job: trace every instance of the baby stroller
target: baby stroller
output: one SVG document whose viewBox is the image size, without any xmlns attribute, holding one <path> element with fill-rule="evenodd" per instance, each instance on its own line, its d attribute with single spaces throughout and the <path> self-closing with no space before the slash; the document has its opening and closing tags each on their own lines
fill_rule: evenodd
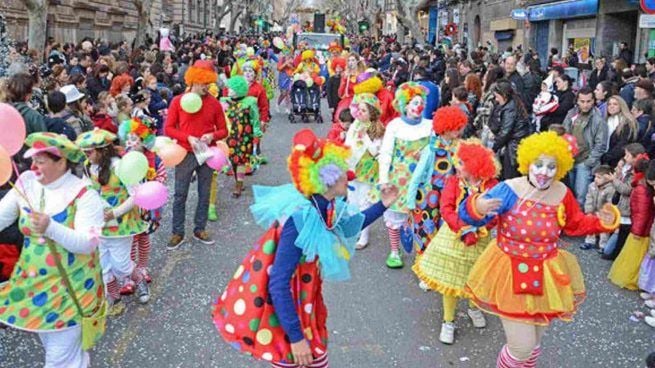
<svg viewBox="0 0 655 368">
<path fill-rule="evenodd" d="M 296 118 L 300 117 L 303 123 L 308 123 L 310 119 L 312 115 L 317 123 L 323 123 L 323 119 L 321 115 L 320 107 L 321 101 L 321 94 L 320 87 L 315 84 L 307 88 L 307 83 L 302 80 L 297 80 L 292 84 L 291 97 L 292 109 L 288 116 L 291 123 L 296 123 Z"/>
</svg>

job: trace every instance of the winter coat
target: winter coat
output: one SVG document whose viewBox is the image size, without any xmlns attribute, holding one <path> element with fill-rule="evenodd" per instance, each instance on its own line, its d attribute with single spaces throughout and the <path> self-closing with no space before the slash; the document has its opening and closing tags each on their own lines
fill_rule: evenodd
<svg viewBox="0 0 655 368">
<path fill-rule="evenodd" d="M 615 191 L 612 201 L 618 208 L 620 212 L 622 217 L 629 218 L 631 213 L 630 202 L 631 193 L 633 189 L 632 184 L 633 172 L 631 167 L 624 176 L 618 176 L 615 180 L 611 181 Z"/>
<path fill-rule="evenodd" d="M 496 123 L 490 125 L 491 130 L 495 136 L 493 150 L 498 153 L 503 149 L 501 156 L 503 179 L 509 179 L 518 176 L 516 155 L 520 140 L 531 134 L 532 130 L 529 117 L 520 117 L 517 105 L 514 100 L 510 100 L 504 106 L 496 106 L 492 115 L 492 119 Z"/>
<path fill-rule="evenodd" d="M 482 130 L 483 126 L 488 126 L 489 121 L 492 112 L 496 103 L 495 98 L 493 93 L 489 91 L 484 94 L 481 101 L 478 105 L 474 122 L 474 126 L 477 132 Z"/>
<path fill-rule="evenodd" d="M 528 72 L 522 77 L 523 79 L 525 99 L 525 105 L 528 110 L 528 112 L 532 112 L 532 107 L 535 100 L 541 91 L 541 85 L 542 79 L 540 75 L 532 72 Z"/>
<path fill-rule="evenodd" d="M 635 120 L 637 120 L 639 130 L 638 131 L 638 138 L 639 140 L 643 139 L 647 131 L 650 127 L 651 121 L 651 115 L 647 114 L 644 114 Z"/>
<path fill-rule="evenodd" d="M 630 109 L 634 100 L 634 96 L 635 86 L 636 83 L 639 79 L 639 77 L 634 77 L 627 80 L 624 85 L 620 90 L 619 95 L 624 99 L 627 104 Z"/>
<path fill-rule="evenodd" d="M 613 168 L 617 166 L 618 162 L 624 157 L 624 148 L 627 144 L 632 143 L 636 141 L 633 137 L 635 137 L 629 126 L 625 125 L 620 133 L 616 129 L 612 134 L 609 139 L 608 150 L 601 157 L 601 164 L 606 164 Z"/>
<path fill-rule="evenodd" d="M 588 86 L 594 90 L 599 83 L 608 79 L 608 68 L 609 67 L 605 66 L 600 70 L 600 72 L 596 69 L 593 70 L 588 80 Z"/>
<path fill-rule="evenodd" d="M 589 185 L 584 204 L 584 209 L 585 213 L 590 214 L 594 213 L 601 210 L 603 206 L 607 203 L 611 203 L 615 191 L 614 187 L 611 182 L 605 183 L 602 187 L 598 187 L 594 181 Z"/>
<path fill-rule="evenodd" d="M 87 79 L 87 89 L 90 97 L 93 101 L 97 101 L 99 93 L 105 91 L 109 91 L 111 83 L 107 78 L 98 78 L 90 75 Z"/>
<path fill-rule="evenodd" d="M 633 190 L 630 196 L 631 219 L 632 223 L 630 231 L 633 235 L 643 237 L 648 236 L 653 222 L 653 217 L 655 214 L 655 206 L 653 202 L 653 191 L 643 179 L 638 182 L 633 184 Z"/>
<path fill-rule="evenodd" d="M 64 134 L 68 139 L 74 142 L 77 137 L 77 135 L 73 128 L 68 125 L 62 118 L 58 117 L 46 117 L 46 123 L 48 131 L 49 132 L 60 134 Z"/>
<path fill-rule="evenodd" d="M 602 155 L 607 151 L 607 137 L 608 127 L 601 115 L 598 109 L 594 107 L 590 113 L 591 115 L 583 131 L 585 142 L 589 149 L 589 154 L 584 163 L 588 168 L 593 168 L 600 164 Z M 568 133 L 572 132 L 574 119 L 580 114 L 577 107 L 568 112 L 564 122 L 564 127 Z"/>
<path fill-rule="evenodd" d="M 565 90 L 567 91 L 562 92 L 558 91 L 556 93 L 559 103 L 558 108 L 554 111 L 548 114 L 544 115 L 541 121 L 541 131 L 545 131 L 548 130 L 549 126 L 553 124 L 562 124 L 565 118 L 569 112 L 575 105 L 575 94 L 569 89 Z"/>
<path fill-rule="evenodd" d="M 117 135 L 118 131 L 118 127 L 114 121 L 109 115 L 105 114 L 95 114 L 92 118 L 93 123 L 94 127 L 108 131 Z"/>
<path fill-rule="evenodd" d="M 341 82 L 341 76 L 337 75 L 332 75 L 328 80 L 326 84 L 326 90 L 328 105 L 331 109 L 336 108 L 340 100 L 338 90 L 339 92 L 339 86 Z"/>
</svg>

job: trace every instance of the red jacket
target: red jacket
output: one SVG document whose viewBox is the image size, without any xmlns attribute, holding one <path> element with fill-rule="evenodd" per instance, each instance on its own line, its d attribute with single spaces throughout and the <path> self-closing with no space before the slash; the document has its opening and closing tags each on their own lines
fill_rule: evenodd
<svg viewBox="0 0 655 368">
<path fill-rule="evenodd" d="M 199 138 L 208 133 L 213 133 L 215 142 L 216 141 L 227 137 L 228 131 L 226 125 L 225 116 L 222 107 L 216 98 L 208 94 L 202 97 L 202 105 L 201 110 L 193 114 L 189 114 L 181 109 L 180 102 L 183 95 L 176 96 L 171 102 L 169 107 L 164 129 L 166 135 L 176 140 L 183 147 L 188 151 L 192 153 L 192 149 L 188 141 L 188 136 Z"/>
<path fill-rule="evenodd" d="M 269 103 L 268 98 L 266 92 L 264 88 L 260 83 L 256 82 L 252 82 L 249 88 L 248 92 L 248 96 L 251 96 L 257 99 L 257 103 L 261 122 L 266 123 L 270 121 Z"/>
<path fill-rule="evenodd" d="M 354 95 L 354 88 L 356 81 L 352 78 L 344 73 L 341 79 L 340 86 L 339 84 L 338 94 L 341 99 L 352 98 Z"/>
<path fill-rule="evenodd" d="M 118 127 L 110 116 L 105 114 L 96 114 L 91 118 L 95 127 L 108 131 L 117 135 L 118 131 Z"/>
<path fill-rule="evenodd" d="M 460 203 L 466 199 L 462 193 L 462 189 L 460 185 L 460 181 L 458 177 L 454 175 L 448 177 L 441 193 L 440 201 L 439 203 L 441 216 L 453 232 L 457 233 L 463 228 L 469 226 L 458 216 L 458 208 Z M 495 178 L 482 183 L 480 188 L 482 192 L 487 191 L 499 183 Z M 489 229 L 495 226 L 497 220 L 495 218 L 485 226 Z"/>
<path fill-rule="evenodd" d="M 653 202 L 653 193 L 643 179 L 633 185 L 633 189 L 630 195 L 631 222 L 632 222 L 630 232 L 634 235 L 642 237 L 646 237 L 649 236 L 651 227 L 655 213 L 655 206 Z"/>
</svg>

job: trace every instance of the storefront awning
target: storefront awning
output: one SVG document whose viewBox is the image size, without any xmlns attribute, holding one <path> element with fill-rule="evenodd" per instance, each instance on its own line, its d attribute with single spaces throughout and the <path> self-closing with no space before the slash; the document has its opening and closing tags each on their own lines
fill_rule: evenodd
<svg viewBox="0 0 655 368">
<path fill-rule="evenodd" d="M 563 19 L 583 17 L 596 15 L 598 12 L 598 0 L 567 0 L 533 6 L 528 7 L 529 19 L 531 21 L 538 21 L 556 19 Z"/>
</svg>

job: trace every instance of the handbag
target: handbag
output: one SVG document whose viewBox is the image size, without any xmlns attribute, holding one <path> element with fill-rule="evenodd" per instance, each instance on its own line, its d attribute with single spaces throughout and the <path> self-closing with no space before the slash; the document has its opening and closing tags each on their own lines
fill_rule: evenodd
<svg viewBox="0 0 655 368">
<path fill-rule="evenodd" d="M 47 244 L 54 258 L 58 270 L 63 280 L 68 292 L 74 303 L 79 314 L 82 318 L 81 324 L 82 334 L 82 349 L 86 351 L 94 347 L 104 334 L 106 329 L 107 307 L 107 302 L 104 297 L 102 301 L 95 313 L 85 316 L 73 289 L 68 276 L 61 262 L 60 256 L 57 251 L 54 245 L 51 241 L 46 241 Z"/>
</svg>

